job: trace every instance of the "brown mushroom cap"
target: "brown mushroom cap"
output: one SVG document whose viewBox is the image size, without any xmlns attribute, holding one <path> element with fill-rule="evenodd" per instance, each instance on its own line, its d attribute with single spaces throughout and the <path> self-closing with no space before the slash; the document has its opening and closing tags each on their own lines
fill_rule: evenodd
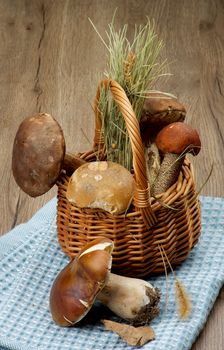
<svg viewBox="0 0 224 350">
<path fill-rule="evenodd" d="M 24 192 L 33 197 L 39 196 L 47 192 L 55 183 L 61 171 L 62 166 L 65 153 L 65 143 L 62 129 L 55 119 L 51 115 L 44 113 L 40 113 L 33 116 L 26 118 L 20 125 L 15 138 L 13 147 L 12 164 L 13 175 L 17 183 L 22 189 Z"/>
<path fill-rule="evenodd" d="M 180 122 L 176 122 L 169 125 L 163 128 L 158 134 L 155 140 L 157 146 L 161 153 L 165 154 L 166 153 L 182 154 L 183 153 L 191 153 L 196 156 L 199 152 L 201 147 L 201 143 L 200 138 L 197 131 L 190 126 L 185 123 Z"/>
<path fill-rule="evenodd" d="M 179 102 L 175 97 L 171 97 L 167 94 L 161 92 L 159 93 L 148 93 L 148 94 L 144 102 L 143 109 L 140 121 L 140 127 L 143 143 L 147 145 L 154 141 L 156 136 L 161 129 L 170 124 L 174 122 L 183 122 L 186 114 L 186 110 L 183 104 Z"/>
<path fill-rule="evenodd" d="M 142 115 L 141 118 L 141 122 L 147 121 L 150 125 L 158 126 L 162 127 L 171 123 L 179 121 L 184 121 L 186 113 L 186 110 L 183 104 L 178 101 L 177 99 L 166 94 L 161 92 L 162 93 L 148 93 L 148 94 L 144 102 Z"/>
<path fill-rule="evenodd" d="M 107 238 L 101 237 L 87 244 L 80 252 L 75 259 L 70 262 L 57 276 L 52 286 L 50 294 L 50 308 L 53 320 L 60 326 L 70 326 L 80 321 L 88 312 L 91 308 L 97 295 L 104 287 L 108 277 L 111 267 L 112 258 L 113 242 Z"/>
</svg>

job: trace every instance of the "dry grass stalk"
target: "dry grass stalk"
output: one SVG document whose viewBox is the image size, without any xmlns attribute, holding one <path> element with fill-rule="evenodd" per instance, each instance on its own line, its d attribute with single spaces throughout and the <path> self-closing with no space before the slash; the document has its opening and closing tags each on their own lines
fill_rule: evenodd
<svg viewBox="0 0 224 350">
<path fill-rule="evenodd" d="M 182 319 L 184 320 L 188 318 L 191 312 L 192 307 L 191 302 L 185 288 L 183 284 L 179 279 L 175 278 L 175 292 L 176 302 L 178 306 L 178 312 L 180 319 Z"/>
<path fill-rule="evenodd" d="M 182 282 L 177 278 L 175 273 L 172 267 L 165 251 L 164 248 L 159 246 L 160 252 L 162 255 L 161 248 L 170 268 L 174 278 L 175 282 L 175 294 L 176 304 L 178 308 L 178 314 L 180 319 L 185 320 L 189 317 L 190 314 L 192 309 L 192 305 L 190 299 L 190 298 Z M 167 280 L 167 276 L 166 274 L 166 278 Z"/>
<path fill-rule="evenodd" d="M 166 298 L 165 309 L 167 312 L 168 302 L 168 277 L 166 264 L 164 258 L 160 245 L 158 245 L 162 259 L 164 267 L 165 274 L 166 280 Z"/>
<path fill-rule="evenodd" d="M 126 82 L 126 83 L 128 90 L 131 88 L 132 82 L 132 72 L 134 64 L 136 59 L 136 55 L 132 52 L 129 52 L 126 61 L 124 61 L 124 79 Z"/>
<path fill-rule="evenodd" d="M 114 16 L 106 35 L 106 40 L 101 36 L 94 25 L 90 19 L 90 21 L 106 48 L 108 52 L 108 59 L 107 70 L 105 74 L 107 78 L 118 82 L 124 90 L 132 106 L 138 120 L 139 120 L 142 114 L 143 106 L 145 98 L 155 83 L 158 78 L 164 75 L 165 62 L 159 63 L 159 55 L 163 45 L 162 41 L 158 39 L 154 29 L 154 25 L 147 19 L 145 26 L 136 26 L 132 42 L 127 39 L 128 26 L 126 25 L 117 31 L 114 25 Z M 108 160 L 120 163 L 128 169 L 132 170 L 132 150 L 124 121 L 118 107 L 109 94 L 102 90 L 102 97 L 100 93 L 100 105 L 99 107 L 101 111 L 105 142 Z M 116 148 L 111 146 L 116 144 Z"/>
</svg>

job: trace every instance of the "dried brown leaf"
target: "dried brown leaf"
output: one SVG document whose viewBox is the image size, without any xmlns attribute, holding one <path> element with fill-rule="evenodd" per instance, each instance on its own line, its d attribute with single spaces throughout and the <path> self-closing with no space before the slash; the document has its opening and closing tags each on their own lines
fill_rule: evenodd
<svg viewBox="0 0 224 350">
<path fill-rule="evenodd" d="M 138 346 L 138 347 L 142 346 L 148 342 L 155 339 L 155 334 L 152 328 L 148 326 L 143 326 L 137 327 L 108 320 L 102 320 L 103 323 L 106 329 L 107 330 L 112 331 L 118 334 L 128 345 L 133 346 Z"/>
</svg>

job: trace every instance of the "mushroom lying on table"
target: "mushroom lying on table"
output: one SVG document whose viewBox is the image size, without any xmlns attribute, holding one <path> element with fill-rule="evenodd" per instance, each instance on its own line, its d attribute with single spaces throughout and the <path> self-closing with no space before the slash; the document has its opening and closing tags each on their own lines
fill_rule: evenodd
<svg viewBox="0 0 224 350">
<path fill-rule="evenodd" d="M 159 290 L 147 282 L 139 279 L 125 277 L 116 275 L 110 272 L 112 261 L 113 242 L 107 238 L 101 237 L 87 244 L 79 253 L 57 276 L 52 286 L 50 294 L 50 309 L 54 322 L 61 326 L 70 326 L 75 324 L 81 320 L 88 312 L 91 308 L 96 298 L 104 304 L 120 317 L 127 320 L 135 325 L 139 325 L 146 324 L 159 313 L 159 309 L 158 305 L 160 298 Z"/>
<path fill-rule="evenodd" d="M 169 125 L 162 129 L 158 134 L 155 140 L 155 143 L 163 157 L 163 159 L 156 179 L 151 189 L 151 195 L 157 195 L 166 191 L 170 186 L 176 182 L 178 177 L 186 154 L 189 153 L 195 156 L 200 152 L 201 147 L 201 143 L 200 138 L 196 130 L 190 126 L 185 123 L 180 122 L 176 122 Z"/>
<path fill-rule="evenodd" d="M 85 161 L 77 157 L 65 153 L 65 142 L 63 132 L 59 124 L 51 115 L 44 113 L 40 113 L 33 116 L 26 118 L 19 126 L 14 142 L 12 160 L 12 167 L 14 178 L 21 189 L 29 195 L 33 197 L 39 196 L 47 192 L 56 182 L 60 174 L 62 169 L 72 172 L 78 167 L 86 162 Z"/>
</svg>

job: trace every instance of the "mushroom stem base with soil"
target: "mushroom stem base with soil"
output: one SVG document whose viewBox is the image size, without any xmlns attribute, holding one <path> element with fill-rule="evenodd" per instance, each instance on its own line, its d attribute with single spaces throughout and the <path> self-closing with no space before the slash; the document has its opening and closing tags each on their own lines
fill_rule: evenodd
<svg viewBox="0 0 224 350">
<path fill-rule="evenodd" d="M 97 296 L 98 301 L 99 300 L 113 312 L 120 317 L 127 320 L 133 325 L 138 326 L 147 324 L 155 317 L 159 314 L 159 309 L 160 293 L 158 289 L 153 287 L 150 283 L 140 279 L 134 278 L 125 277 L 111 273 L 110 274 L 105 286 L 102 290 Z"/>
</svg>

